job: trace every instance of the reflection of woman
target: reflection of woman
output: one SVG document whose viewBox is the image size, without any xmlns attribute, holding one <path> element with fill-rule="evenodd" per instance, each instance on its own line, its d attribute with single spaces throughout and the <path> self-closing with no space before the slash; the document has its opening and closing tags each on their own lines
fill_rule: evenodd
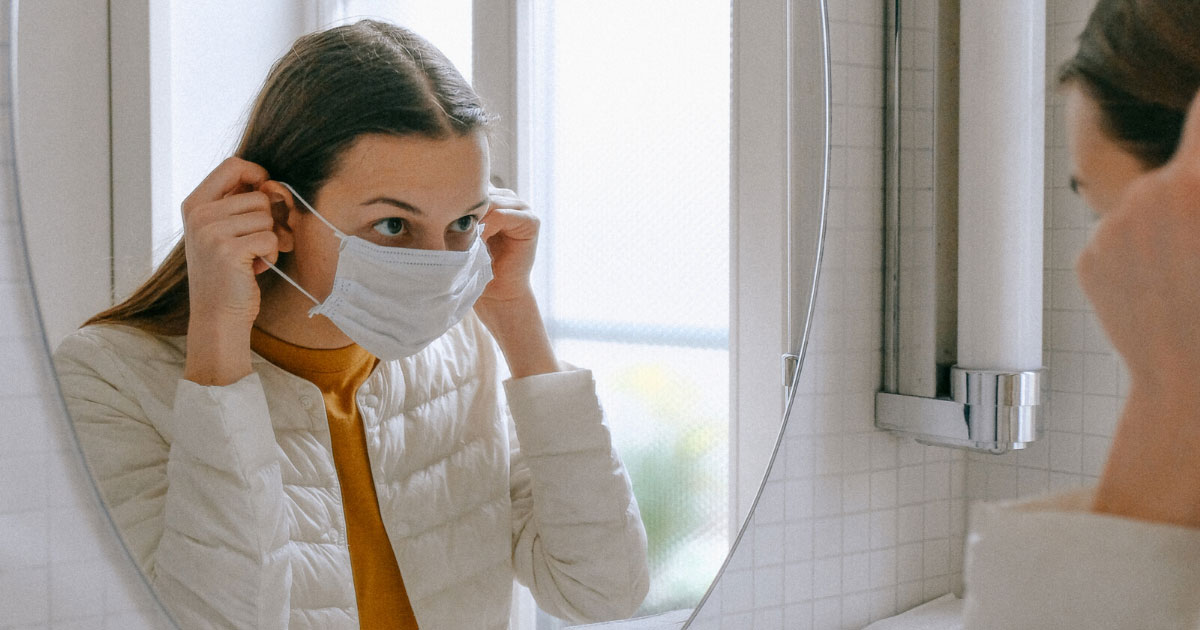
<svg viewBox="0 0 1200 630">
<path fill-rule="evenodd" d="M 514 574 L 555 615 L 578 621 L 628 616 L 648 591 L 644 532 L 627 476 L 611 444 L 589 373 L 556 362 L 529 287 L 538 221 L 508 191 L 488 191 L 487 117 L 473 91 L 440 52 L 407 30 L 366 21 L 303 37 L 270 72 L 235 156 L 218 166 L 184 202 L 185 237 L 154 275 L 126 301 L 99 315 L 63 342 L 55 355 L 62 386 L 93 472 L 123 537 L 166 606 L 185 627 L 304 628 L 506 628 Z M 514 377 L 503 384 L 511 419 L 501 403 L 493 338 Z"/>
<path fill-rule="evenodd" d="M 1096 489 L 1024 505 L 985 508 L 979 512 L 968 575 L 968 618 L 979 627 L 1132 628 L 1196 628 L 1200 622 L 1200 131 L 1200 4 L 1172 0 L 1100 0 L 1082 36 L 1078 52 L 1061 71 L 1073 160 L 1072 185 L 1101 220 L 1077 265 L 1078 275 L 1101 323 L 1129 369 L 1130 389 L 1106 468 Z"/>
</svg>

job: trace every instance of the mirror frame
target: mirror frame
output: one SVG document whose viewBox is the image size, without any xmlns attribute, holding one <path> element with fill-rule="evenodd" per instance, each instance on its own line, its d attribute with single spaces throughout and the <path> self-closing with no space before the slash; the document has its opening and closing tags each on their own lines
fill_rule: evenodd
<svg viewBox="0 0 1200 630">
<path fill-rule="evenodd" d="M 761 83 L 737 78 L 738 59 L 754 59 L 753 42 L 735 42 L 734 162 L 742 171 L 767 166 L 770 172 L 783 174 L 763 190 L 734 189 L 734 206 L 752 208 L 764 198 L 782 191 L 788 210 L 787 244 L 785 310 L 781 315 L 786 329 L 787 346 L 802 366 L 813 317 L 828 202 L 832 97 L 827 0 L 784 0 L 759 12 L 734 2 L 735 13 L 743 23 L 759 20 L 778 34 L 781 30 L 789 56 L 780 64 L 784 73 L 782 112 L 778 103 L 761 103 Z M 16 137 L 17 89 L 17 29 L 20 0 L 9 0 L 9 78 L 5 87 L 10 95 L 9 146 L 2 148 L 13 166 L 11 173 L 0 173 L 11 185 L 15 232 L 13 256 L 18 259 L 16 282 L 23 284 L 25 304 L 14 304 L 13 321 L 29 326 L 16 334 L 28 335 L 42 386 L 36 388 L 66 452 L 75 458 L 74 468 L 83 471 L 82 456 L 49 360 L 50 352 L 33 283 L 17 182 Z M 748 528 L 788 426 L 786 409 L 761 479 L 753 480 L 757 490 L 722 566 L 709 589 L 683 627 L 699 617 L 738 549 L 739 541 Z M 109 558 L 117 571 L 136 566 L 102 505 L 96 484 L 85 473 L 86 481 L 74 480 L 75 487 L 86 495 L 84 500 L 102 510 L 102 525 L 91 529 L 97 547 L 119 545 L 122 552 Z M 782 142 L 777 138 L 760 139 L 780 151 L 763 153 L 761 140 L 737 134 L 739 120 L 764 113 L 775 118 L 782 114 L 786 132 Z M 169 620 L 144 575 L 135 570 L 140 579 L 140 588 L 150 595 L 151 608 L 141 608 L 147 623 L 176 625 Z M 734 359 L 733 369 L 745 368 L 752 378 L 763 376 L 762 357 L 748 352 Z M 760 248 L 739 234 L 741 263 L 753 266 Z M 822 161 L 805 160 L 801 147 L 812 145 L 814 137 L 819 137 L 824 149 Z M 798 76 L 793 69 L 819 58 L 823 72 L 820 77 Z M 820 35 L 801 42 L 796 38 L 797 26 L 818 24 Z M 805 317 L 797 317 L 795 294 L 809 296 Z M 810 279 L 799 271 L 800 261 L 816 260 Z M 794 394 L 800 371 L 794 369 L 791 390 Z M 779 9 L 786 15 L 782 22 L 775 21 Z M 624 627 L 626 622 L 615 622 L 607 627 Z M 0 238 L 8 227 L 0 222 Z M 810 241 L 815 226 L 817 239 Z M 771 369 L 770 379 L 778 378 Z"/>
<path fill-rule="evenodd" d="M 788 432 L 790 418 L 804 368 L 816 310 L 828 222 L 832 144 L 832 57 L 828 0 L 785 0 L 783 15 L 757 14 L 764 28 L 781 23 L 788 53 L 784 69 L 784 108 L 786 132 L 784 146 L 787 231 L 787 285 L 785 318 L 789 349 L 781 358 L 786 399 L 778 431 L 762 476 L 747 513 L 714 580 L 682 627 L 714 623 L 720 614 L 719 606 L 705 607 L 718 591 L 727 568 L 740 553 L 751 553 L 740 546 L 752 526 L 757 508 L 776 469 L 777 458 Z M 817 58 L 822 71 L 818 77 L 798 73 L 794 70 Z M 748 142 L 735 138 L 735 156 L 756 159 L 753 155 L 742 156 L 738 150 L 753 147 L 756 152 L 762 149 L 752 139 Z M 739 50 L 735 46 L 734 65 L 735 103 L 744 86 L 738 75 Z M 822 145 L 821 161 L 806 158 L 805 146 Z M 745 58 L 754 59 L 753 51 L 742 51 Z M 810 274 L 804 274 L 807 261 L 811 261 Z M 797 308 L 804 303 L 803 318 Z"/>
<path fill-rule="evenodd" d="M 75 571 L 101 582 L 93 595 L 103 597 L 103 606 L 92 615 L 70 614 L 70 623 L 113 623 L 126 627 L 179 627 L 164 613 L 144 575 L 136 567 L 100 499 L 99 490 L 85 467 L 51 359 L 51 353 L 34 284 L 19 184 L 20 164 L 17 158 L 18 92 L 18 31 L 20 0 L 0 2 L 0 29 L 6 29 L 7 40 L 0 44 L 0 60 L 8 74 L 0 86 L 0 102 L 7 106 L 6 119 L 0 116 L 0 128 L 8 137 L 0 140 L 0 288 L 12 300 L 0 300 L 0 318 L 15 325 L 5 336 L 6 358 L 17 363 L 11 376 L 18 376 L 10 405 L 28 404 L 25 415 L 9 422 L 44 423 L 50 426 L 20 428 L 27 444 L 15 451 L 15 458 L 39 458 L 33 467 L 44 482 L 39 488 L 12 488 L 13 481 L 6 476 L 0 484 L 6 494 L 41 499 L 38 505 L 19 517 L 42 517 L 46 525 L 45 544 L 52 549 L 41 565 L 16 566 L 15 573 L 44 571 L 46 592 L 41 599 L 47 606 L 42 619 L 30 619 L 30 623 L 57 621 L 57 611 L 49 609 L 55 602 L 58 588 L 78 588 L 80 582 L 59 586 L 52 578 L 57 570 L 74 575 Z M 69 538 L 70 548 L 59 554 L 52 544 Z M 15 595 L 12 600 L 35 605 L 36 593 L 31 602 Z"/>
</svg>

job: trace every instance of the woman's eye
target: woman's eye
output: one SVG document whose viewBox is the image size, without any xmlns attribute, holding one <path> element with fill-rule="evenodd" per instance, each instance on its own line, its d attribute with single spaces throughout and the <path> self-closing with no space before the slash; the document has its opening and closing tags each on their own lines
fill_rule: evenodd
<svg viewBox="0 0 1200 630">
<path fill-rule="evenodd" d="M 397 217 L 390 217 L 376 222 L 373 227 L 375 231 L 384 236 L 396 236 L 400 234 L 405 230 L 406 226 L 404 219 Z"/>
<path fill-rule="evenodd" d="M 463 232 L 467 232 L 474 228 L 478 218 L 474 215 L 467 215 L 462 217 L 450 225 L 452 231 Z"/>
</svg>

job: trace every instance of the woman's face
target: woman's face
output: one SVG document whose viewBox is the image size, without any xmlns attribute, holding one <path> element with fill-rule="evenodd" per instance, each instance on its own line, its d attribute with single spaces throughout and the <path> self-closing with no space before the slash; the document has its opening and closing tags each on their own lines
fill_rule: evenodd
<svg viewBox="0 0 1200 630">
<path fill-rule="evenodd" d="M 477 236 L 477 223 L 489 208 L 488 179 L 490 168 L 486 138 L 481 131 L 447 139 L 376 134 L 362 136 L 343 153 L 332 176 L 309 201 L 318 212 L 342 232 L 384 246 L 432 250 L 468 250 Z M 301 286 L 310 287 L 321 300 L 331 291 L 337 263 L 339 239 L 318 217 L 306 212 L 293 215 L 294 252 L 292 270 Z"/>
<path fill-rule="evenodd" d="M 1079 85 L 1069 85 L 1066 89 L 1066 112 L 1069 150 L 1072 158 L 1072 186 L 1094 212 L 1102 216 L 1112 210 L 1120 200 L 1128 185 L 1139 175 L 1145 172 L 1146 168 L 1142 162 L 1109 137 L 1102 124 L 1102 112 L 1098 104 Z"/>
</svg>

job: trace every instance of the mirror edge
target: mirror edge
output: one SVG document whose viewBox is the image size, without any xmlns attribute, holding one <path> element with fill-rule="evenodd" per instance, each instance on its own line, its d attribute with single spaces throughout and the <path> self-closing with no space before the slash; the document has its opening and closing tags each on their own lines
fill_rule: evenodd
<svg viewBox="0 0 1200 630">
<path fill-rule="evenodd" d="M 775 462 L 779 448 L 787 429 L 791 406 L 808 342 L 816 297 L 828 205 L 831 119 L 831 67 L 827 0 L 816 0 L 821 14 L 823 91 L 823 129 L 824 137 L 820 210 L 821 217 L 811 289 L 802 337 L 796 355 L 800 366 L 793 373 L 786 406 L 774 446 L 748 513 L 742 523 L 723 563 L 706 592 L 683 627 L 688 627 L 699 614 L 715 589 L 750 524 Z M 28 284 L 31 309 L 34 319 L 31 330 L 48 364 L 52 353 L 46 334 L 32 277 L 20 199 L 16 142 L 18 83 L 17 65 L 19 55 L 17 33 L 20 0 L 9 0 L 10 74 L 7 87 L 10 95 L 11 113 L 8 123 L 12 141 L 5 149 L 12 164 L 11 181 L 15 206 L 17 256 L 23 261 L 24 269 L 17 272 Z M 56 374 L 50 369 L 52 388 L 47 394 L 57 398 L 52 404 L 54 411 L 68 429 L 72 448 L 78 453 L 80 463 L 85 461 L 64 401 Z M 102 509 L 108 532 L 119 542 L 125 562 L 136 568 L 136 562 L 119 534 L 110 514 Z M 174 627 L 178 627 L 158 600 L 145 575 L 138 570 L 140 581 L 153 600 L 157 609 Z M 97 505 L 101 505 L 99 491 L 92 476 L 88 475 L 88 485 L 91 498 Z M 789 59 L 788 94 L 792 97 L 792 59 Z M 792 3 L 788 2 L 788 36 L 791 41 Z M 789 259 L 794 253 L 794 246 L 789 242 Z M 792 210 L 791 195 L 789 189 L 789 216 Z M 795 50 L 790 50 L 789 57 L 794 57 Z M 789 260 L 789 276 L 793 263 Z M 789 137 L 789 152 L 793 151 Z M 789 319 L 793 309 L 789 308 Z"/>
<path fill-rule="evenodd" d="M 17 129 L 19 113 L 19 64 L 20 56 L 18 31 L 21 0 L 9 0 L 6 8 L 8 13 L 8 79 L 3 87 L 8 92 L 10 112 L 7 123 L 10 142 L 0 150 L 11 165 L 10 171 L 7 175 L 12 192 L 9 199 L 13 204 L 12 213 L 14 225 L 14 255 L 18 262 L 16 279 L 26 287 L 28 313 L 31 317 L 27 331 L 34 345 L 33 350 L 40 360 L 35 368 L 43 373 L 42 395 L 47 407 L 47 420 L 57 422 L 68 444 L 61 445 L 73 453 L 75 466 L 85 473 L 86 481 L 76 481 L 89 503 L 88 507 L 102 514 L 101 530 L 92 532 L 108 543 L 115 541 L 120 550 L 121 560 L 127 568 L 133 568 L 139 588 L 152 604 L 152 610 L 144 611 L 153 617 L 157 612 L 157 619 L 144 621 L 161 628 L 165 620 L 167 627 L 178 630 L 179 626 L 159 600 L 147 578 L 137 567 L 136 561 L 120 535 L 109 511 L 104 508 L 99 489 L 87 465 L 65 402 L 57 374 L 53 367 L 53 350 L 50 346 L 34 281 L 20 187 L 20 170 Z"/>
<path fill-rule="evenodd" d="M 786 83 L 788 187 L 787 194 L 788 253 L 786 273 L 788 280 L 786 324 L 790 352 L 782 357 L 786 382 L 786 401 L 779 428 L 769 459 L 749 509 L 734 538 L 725 559 L 707 590 L 682 626 L 682 630 L 689 628 L 700 617 L 734 557 L 753 520 L 759 502 L 762 498 L 787 432 L 790 417 L 805 359 L 815 312 L 828 218 L 832 143 L 832 55 L 830 35 L 828 0 L 817 0 L 810 7 L 819 12 L 820 52 L 822 79 L 819 100 L 822 155 L 819 165 L 819 194 L 817 235 L 813 257 L 814 262 L 803 327 L 798 344 L 793 337 L 796 327 L 793 274 L 797 245 L 794 238 L 797 219 L 794 209 L 797 188 L 804 190 L 793 179 L 796 163 L 792 158 L 796 155 L 795 135 L 796 90 L 794 83 L 797 51 L 794 26 L 796 22 L 795 2 L 804 0 L 786 0 L 787 75 Z"/>
</svg>

